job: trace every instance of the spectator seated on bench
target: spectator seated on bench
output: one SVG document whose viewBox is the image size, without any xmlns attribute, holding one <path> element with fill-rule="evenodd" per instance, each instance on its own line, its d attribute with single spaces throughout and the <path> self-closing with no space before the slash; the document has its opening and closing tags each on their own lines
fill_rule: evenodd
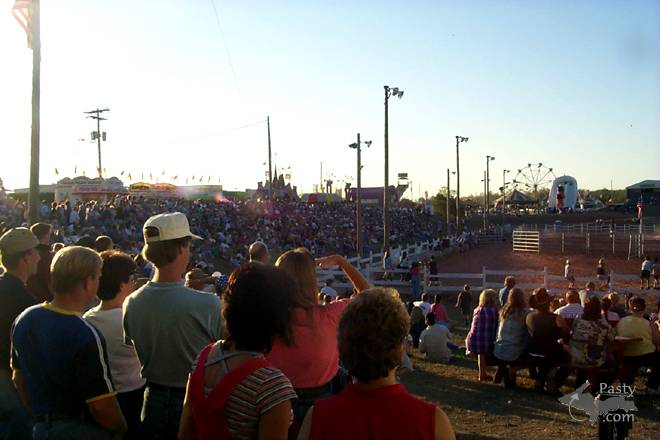
<svg viewBox="0 0 660 440">
<path fill-rule="evenodd" d="M 551 299 L 545 288 L 536 288 L 530 300 L 530 306 L 535 310 L 527 315 L 526 324 L 531 337 L 528 351 L 530 356 L 536 360 L 538 364 L 535 370 L 536 383 L 534 387 L 538 390 L 543 390 L 549 373 L 554 367 L 561 366 L 553 378 L 552 382 L 548 384 L 548 391 L 554 393 L 563 383 L 570 372 L 570 368 L 564 367 L 568 362 L 568 354 L 558 341 L 562 338 L 563 332 L 557 322 L 557 316 L 549 310 Z"/>
<path fill-rule="evenodd" d="M 625 345 L 623 352 L 623 367 L 620 379 L 627 384 L 633 384 L 637 372 L 641 366 L 652 368 L 646 383 L 646 393 L 650 395 L 660 395 L 658 388 L 660 384 L 660 354 L 655 347 L 660 344 L 660 325 L 658 321 L 650 322 L 644 318 L 646 304 L 644 298 L 637 296 L 630 300 L 632 314 L 620 320 L 616 328 L 617 336 L 632 338 L 638 338 L 638 340 Z"/>
<path fill-rule="evenodd" d="M 516 363 L 526 349 L 529 339 L 529 335 L 526 325 L 526 317 L 530 311 L 526 303 L 524 292 L 518 288 L 513 288 L 509 293 L 506 303 L 500 312 L 500 319 L 493 353 L 498 362 L 498 369 L 495 378 L 495 383 L 498 383 L 503 378 L 507 387 L 515 387 L 515 376 L 518 368 Z"/>
<path fill-rule="evenodd" d="M 576 387 L 578 387 L 588 379 L 590 383 L 595 384 L 605 383 L 610 384 L 614 379 L 616 368 L 616 363 L 612 357 L 608 357 L 608 347 L 615 338 L 615 330 L 601 318 L 601 301 L 595 296 L 586 298 L 583 315 L 573 321 L 569 343 L 570 365 L 576 368 Z"/>
</svg>

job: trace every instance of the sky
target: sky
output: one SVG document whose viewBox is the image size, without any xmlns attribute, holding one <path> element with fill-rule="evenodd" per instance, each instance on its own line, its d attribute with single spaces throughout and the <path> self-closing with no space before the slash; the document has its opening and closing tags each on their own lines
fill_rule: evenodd
<svg viewBox="0 0 660 440">
<path fill-rule="evenodd" d="M 96 108 L 109 108 L 101 129 L 108 134 L 102 150 L 106 173 L 163 181 L 201 176 L 228 189 L 256 188 L 256 182 L 264 178 L 267 158 L 266 116 L 270 116 L 274 166 L 291 173 L 294 184 L 307 193 L 323 178 L 356 183 L 356 153 L 347 146 L 360 137 L 374 142 L 363 150 L 363 186 L 382 186 L 384 174 L 384 85 L 403 89 L 404 97 L 389 99 L 389 183 L 396 183 L 397 173 L 408 172 L 414 198 L 446 186 L 446 169 L 456 170 L 456 135 L 470 137 L 460 148 L 461 195 L 482 193 L 486 154 L 496 157 L 490 164 L 492 192 L 501 186 L 503 169 L 513 170 L 507 180 L 532 163 L 551 167 L 555 175 L 574 175 L 580 188 L 621 188 L 646 179 L 660 179 L 660 2 L 653 0 L 615 1 L 380 1 L 155 0 L 42 0 L 41 127 L 41 184 L 84 171 L 88 177 L 96 175 L 97 146 L 88 139 L 96 124 L 83 113 Z M 27 48 L 25 34 L 10 12 L 15 0 L 0 0 L 0 177 L 8 189 L 29 186 L 32 52 Z"/>
</svg>

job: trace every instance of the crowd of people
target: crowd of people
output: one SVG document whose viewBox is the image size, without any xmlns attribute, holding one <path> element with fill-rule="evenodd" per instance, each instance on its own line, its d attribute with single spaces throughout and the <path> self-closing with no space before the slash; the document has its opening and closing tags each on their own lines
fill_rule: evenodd
<svg viewBox="0 0 660 440">
<path fill-rule="evenodd" d="M 187 439 L 226 438 L 312 439 L 367 438 L 453 439 L 455 435 L 446 414 L 435 405 L 411 396 L 396 380 L 396 371 L 403 363 L 411 319 L 397 291 L 370 287 L 364 276 L 343 257 L 336 254 L 315 259 L 307 248 L 297 247 L 281 254 L 274 263 L 263 236 L 249 247 L 247 260 L 231 273 L 218 295 L 186 287 L 198 281 L 190 264 L 195 242 L 201 244 L 207 218 L 189 222 L 185 213 L 175 212 L 147 217 L 140 228 L 144 244 L 139 257 L 126 253 L 111 229 L 127 220 L 145 217 L 147 211 L 118 208 L 106 234 L 82 243 L 50 244 L 53 227 L 44 221 L 30 227 L 11 227 L 0 238 L 0 262 L 5 270 L 0 279 L 0 386 L 3 398 L 0 410 L 0 438 L 68 439 L 107 438 Z M 352 297 L 320 304 L 316 268 L 340 268 L 353 285 Z M 143 263 L 152 267 L 146 283 L 138 270 Z M 38 272 L 44 260 L 49 270 Z M 44 276 L 39 284 L 31 281 Z"/>
<path fill-rule="evenodd" d="M 203 439 L 208 438 L 455 438 L 450 421 L 439 407 L 411 396 L 396 380 L 397 369 L 411 365 L 406 351 L 416 346 L 430 362 L 450 362 L 459 348 L 451 342 L 453 325 L 442 296 L 424 294 L 420 265 L 403 253 L 397 262 L 384 255 L 384 270 L 405 267 L 415 301 L 405 305 L 396 290 L 370 287 L 364 276 L 341 255 L 353 243 L 350 234 L 353 211 L 344 205 L 317 206 L 287 203 L 264 204 L 137 200 L 121 196 L 110 203 L 44 204 L 40 211 L 41 221 L 26 229 L 24 206 L 0 204 L 0 365 L 0 439 L 159 438 Z M 538 388 L 554 393 L 575 369 L 577 386 L 586 381 L 632 383 L 641 366 L 650 367 L 646 393 L 657 396 L 660 383 L 660 305 L 647 304 L 643 297 L 620 298 L 616 293 L 604 293 L 590 282 L 579 292 L 566 272 L 571 285 L 564 298 L 554 298 L 542 287 L 527 296 L 509 276 L 499 293 L 487 288 L 474 298 L 467 284 L 455 304 L 469 330 L 465 342 L 466 353 L 477 357 L 479 381 L 496 381 L 515 388 L 517 371 L 526 367 Z M 416 210 L 394 210 L 399 239 L 414 242 L 436 238 L 439 225 Z M 339 267 L 353 287 L 343 298 L 333 287 L 330 279 L 320 291 L 315 269 Z M 223 257 L 237 267 L 228 278 L 211 275 L 211 262 Z M 376 247 L 380 236 L 374 226 L 368 240 Z M 426 263 L 431 274 L 439 270 L 433 256 Z M 654 274 L 646 259 L 642 270 Z M 488 369 L 498 367 L 493 379 Z"/>
<path fill-rule="evenodd" d="M 589 282 L 579 291 L 573 288 L 575 279 L 570 279 L 571 286 L 563 297 L 552 297 L 545 288 L 537 288 L 529 295 L 516 286 L 515 277 L 505 277 L 504 286 L 499 292 L 487 288 L 479 294 L 477 306 L 473 309 L 471 292 L 468 285 L 459 294 L 456 305 L 470 327 L 465 341 L 466 354 L 476 356 L 478 360 L 478 380 L 499 383 L 515 388 L 517 370 L 528 369 L 537 389 L 555 394 L 574 370 L 576 377 L 576 389 L 587 380 L 593 384 L 605 383 L 609 385 L 617 378 L 623 383 L 632 385 L 641 366 L 651 369 L 646 384 L 646 394 L 654 396 L 660 395 L 660 302 L 649 305 L 644 297 L 631 295 L 621 298 L 617 293 L 599 290 L 594 282 Z M 451 362 L 450 325 L 439 294 L 432 305 L 428 294 L 423 294 L 421 300 L 411 304 L 411 331 L 418 342 L 420 350 L 432 362 Z M 498 367 L 494 377 L 489 374 L 489 368 Z"/>
<path fill-rule="evenodd" d="M 312 204 L 299 202 L 215 201 L 172 199 L 147 199 L 128 196 L 118 196 L 108 202 L 43 203 L 38 207 L 40 221 L 53 225 L 53 241 L 73 245 L 80 240 L 93 239 L 100 235 L 109 236 L 117 246 L 132 254 L 138 254 L 142 246 L 142 224 L 151 216 L 160 212 L 182 212 L 189 218 L 192 231 L 207 238 L 203 242 L 194 244 L 194 259 L 210 265 L 218 259 L 227 260 L 233 269 L 243 262 L 249 244 L 255 240 L 263 241 L 272 251 L 279 252 L 299 246 L 308 248 L 314 255 L 332 254 L 355 255 L 355 206 L 347 202 Z M 442 235 L 444 220 L 421 209 L 396 207 L 392 209 L 390 215 L 391 246 L 414 244 L 434 240 Z M 382 209 L 365 205 L 362 210 L 363 254 L 381 252 L 383 235 Z M 10 228 L 26 224 L 26 203 L 7 199 L 0 203 L 0 233 Z"/>
</svg>

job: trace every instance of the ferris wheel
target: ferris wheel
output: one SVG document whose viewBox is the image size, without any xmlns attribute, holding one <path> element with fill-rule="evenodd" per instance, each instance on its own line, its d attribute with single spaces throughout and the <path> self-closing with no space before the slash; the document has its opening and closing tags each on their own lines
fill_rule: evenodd
<svg viewBox="0 0 660 440">
<path fill-rule="evenodd" d="M 553 171 L 553 169 L 546 166 L 542 163 L 528 163 L 526 167 L 517 170 L 518 172 L 513 182 L 514 188 L 527 192 L 533 193 L 538 202 L 538 193 L 540 189 L 550 187 L 555 179 L 556 177 Z"/>
</svg>

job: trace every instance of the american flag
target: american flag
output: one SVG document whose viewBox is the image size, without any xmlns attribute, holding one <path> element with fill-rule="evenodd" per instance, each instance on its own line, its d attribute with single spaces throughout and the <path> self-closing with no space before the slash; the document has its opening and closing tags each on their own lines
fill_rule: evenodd
<svg viewBox="0 0 660 440">
<path fill-rule="evenodd" d="M 21 26 L 25 31 L 27 35 L 28 43 L 28 47 L 32 48 L 31 16 L 32 1 L 30 0 L 16 0 L 12 9 L 12 13 L 15 18 Z"/>
</svg>

